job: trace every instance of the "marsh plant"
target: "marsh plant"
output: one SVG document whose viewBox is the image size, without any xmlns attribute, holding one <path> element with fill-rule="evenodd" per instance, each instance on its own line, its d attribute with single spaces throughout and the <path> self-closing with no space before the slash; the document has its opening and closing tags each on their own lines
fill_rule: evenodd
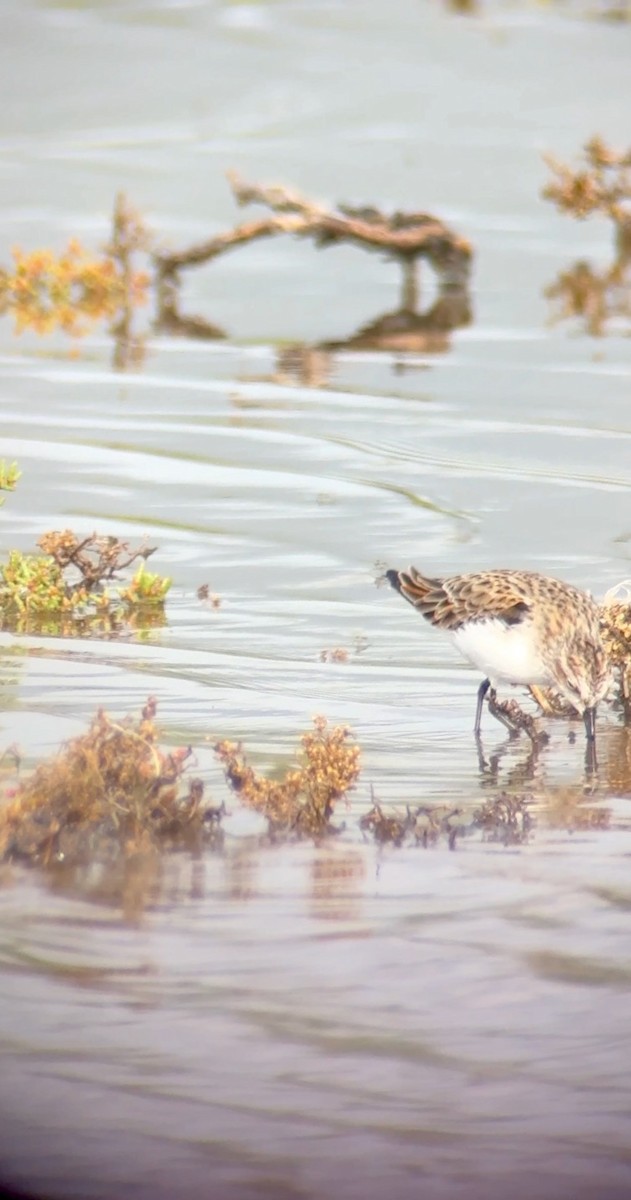
<svg viewBox="0 0 631 1200">
<path fill-rule="evenodd" d="M 86 732 L 66 743 L 55 756 L 41 763 L 30 777 L 5 795 L 5 803 L 0 809 L 0 858 L 45 866 L 64 861 L 80 862 L 128 856 L 150 846 L 196 845 L 209 839 L 215 841 L 221 818 L 218 810 L 205 803 L 203 781 L 194 778 L 186 782 L 182 779 L 194 756 L 190 747 L 160 748 L 155 720 L 156 701 L 150 696 L 138 719 L 116 720 L 100 709 Z"/>
<path fill-rule="evenodd" d="M 14 491 L 21 476 L 21 472 L 15 462 L 8 465 L 4 460 L 0 460 L 0 491 Z M 4 502 L 4 498 L 0 496 L 0 505 Z"/>
<path fill-rule="evenodd" d="M 155 625 L 163 622 L 165 601 L 172 580 L 147 571 L 146 560 L 156 549 L 145 544 L 133 550 L 127 544 L 114 537 L 94 534 L 80 538 L 70 530 L 47 532 L 38 541 L 44 554 L 25 554 L 17 550 L 10 551 L 5 562 L 0 565 L 0 625 L 15 632 L 37 632 L 63 636 L 112 634 L 130 625 Z M 132 580 L 120 587 L 112 586 L 119 573 L 138 560 L 139 564 Z"/>
<path fill-rule="evenodd" d="M 268 778 L 256 772 L 249 764 L 241 745 L 228 741 L 217 743 L 215 750 L 222 764 L 227 781 L 242 803 L 266 816 L 271 834 L 319 836 L 338 832 L 331 822 L 336 806 L 356 784 L 360 770 L 360 751 L 348 728 L 343 726 L 330 727 L 323 716 L 314 718 L 314 728 L 301 736 L 301 749 L 298 764 L 278 777 Z"/>
</svg>

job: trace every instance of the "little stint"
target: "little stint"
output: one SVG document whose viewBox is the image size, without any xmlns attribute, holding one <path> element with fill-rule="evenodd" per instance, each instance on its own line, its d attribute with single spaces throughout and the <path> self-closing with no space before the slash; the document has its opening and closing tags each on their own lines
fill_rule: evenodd
<svg viewBox="0 0 631 1200">
<path fill-rule="evenodd" d="M 596 706 L 610 688 L 610 668 L 600 635 L 598 605 L 588 594 L 564 582 L 528 570 L 498 569 L 431 579 L 412 567 L 405 571 L 387 570 L 386 577 L 392 586 L 435 627 L 450 634 L 459 652 L 485 676 L 478 690 L 474 732 L 479 737 L 483 702 L 487 692 L 490 707 L 494 702 L 498 683 L 553 687 L 583 717 L 588 741 L 595 741 Z"/>
</svg>

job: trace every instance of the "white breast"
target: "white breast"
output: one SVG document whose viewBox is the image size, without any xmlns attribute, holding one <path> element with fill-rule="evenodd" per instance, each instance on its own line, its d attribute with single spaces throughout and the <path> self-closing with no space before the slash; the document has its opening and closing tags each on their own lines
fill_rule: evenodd
<svg viewBox="0 0 631 1200">
<path fill-rule="evenodd" d="M 451 634 L 460 653 L 490 679 L 493 686 L 499 683 L 546 685 L 552 681 L 541 659 L 533 626 L 530 621 L 508 626 L 496 619 L 466 623 Z"/>
</svg>

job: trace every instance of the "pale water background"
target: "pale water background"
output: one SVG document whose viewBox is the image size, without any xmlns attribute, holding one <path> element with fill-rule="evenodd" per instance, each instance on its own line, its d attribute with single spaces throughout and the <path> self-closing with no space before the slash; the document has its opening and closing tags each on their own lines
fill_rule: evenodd
<svg viewBox="0 0 631 1200">
<path fill-rule="evenodd" d="M 363 773 L 338 844 L 261 850 L 234 803 L 223 856 L 170 862 L 159 902 L 132 926 L 115 906 L 53 892 L 35 875 L 13 871 L 0 894 L 1 1178 L 53 1197 L 321 1200 L 619 1197 L 631 1195 L 631 739 L 604 714 L 598 778 L 584 774 L 582 728 L 574 745 L 563 721 L 533 768 L 524 741 L 505 746 L 501 728 L 486 721 L 487 770 L 479 766 L 471 732 L 477 678 L 388 590 L 375 589 L 376 563 L 423 566 L 439 574 L 496 564 L 542 569 L 600 593 L 631 573 L 631 344 L 623 329 L 596 343 L 574 326 L 549 328 L 544 288 L 579 256 L 606 265 L 612 240 L 606 222 L 572 223 L 540 200 L 544 149 L 571 158 L 594 131 L 621 145 L 629 144 L 631 25 L 596 19 L 597 4 L 488 4 L 472 19 L 425 0 L 277 0 L 264 3 L 2 0 L 0 261 L 13 245 L 62 247 L 73 234 L 94 248 L 106 238 L 114 193 L 123 188 L 169 245 L 182 246 L 240 220 L 223 172 L 292 184 L 318 197 L 435 212 L 474 243 L 474 321 L 442 356 L 338 353 L 322 388 L 277 373 L 280 342 L 338 340 L 397 303 L 398 271 L 366 253 L 276 240 L 237 251 L 184 282 L 185 308 L 225 327 L 229 340 L 210 343 L 152 337 L 139 371 L 116 374 L 106 334 L 91 335 L 71 360 L 63 343 L 14 338 L 8 319 L 0 327 L 1 457 L 18 459 L 24 477 L 2 510 L 3 548 L 31 549 L 44 529 L 70 527 L 156 541 L 154 568 L 175 578 L 166 628 L 122 643 L 1 636 L 2 746 L 17 741 L 31 763 L 83 729 L 99 704 L 123 716 L 155 693 L 165 738 L 194 745 L 212 797 L 227 795 L 210 743 L 240 737 L 262 770 L 287 761 L 314 712 L 352 725 L 363 751 Z M 467 838 L 456 848 L 377 851 L 361 841 L 356 820 L 371 804 L 371 787 L 382 804 L 440 802 L 472 808 L 503 790 L 530 797 L 536 823 L 528 845 L 509 847 Z M 223 598 L 216 611 L 195 597 L 202 582 Z M 347 648 L 347 663 L 321 662 L 323 649 Z"/>
</svg>

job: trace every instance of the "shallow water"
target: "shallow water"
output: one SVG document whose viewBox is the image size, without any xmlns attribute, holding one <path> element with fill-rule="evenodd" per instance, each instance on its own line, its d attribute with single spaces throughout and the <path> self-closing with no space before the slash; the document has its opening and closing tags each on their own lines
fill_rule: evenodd
<svg viewBox="0 0 631 1200">
<path fill-rule="evenodd" d="M 165 738 L 193 746 L 213 799 L 227 794 L 210 746 L 219 738 L 241 739 L 258 768 L 286 763 L 315 712 L 351 725 L 362 748 L 363 770 L 339 840 L 327 846 L 258 847 L 257 828 L 231 799 L 224 855 L 169 859 L 145 915 L 129 922 L 97 869 L 77 881 L 7 871 L 0 896 L 1 1176 L 50 1196 L 367 1198 L 624 1197 L 631 1191 L 630 963 L 631 741 L 612 714 L 602 714 L 599 773 L 585 771 L 582 731 L 558 721 L 537 760 L 487 719 L 481 762 L 471 735 L 477 677 L 390 592 L 374 586 L 383 564 L 425 566 L 438 573 L 502 564 L 543 570 L 600 593 L 629 574 L 631 344 L 621 329 L 596 342 L 572 326 L 551 326 L 543 289 L 577 257 L 606 264 L 612 240 L 606 222 L 571 223 L 539 199 L 544 148 L 570 158 L 594 131 L 625 145 L 631 26 L 592 19 L 581 5 L 487 5 L 471 20 L 438 6 L 391 3 L 22 3 L 4 4 L 0 123 L 0 262 L 12 248 L 105 240 L 113 194 L 123 187 L 169 244 L 180 247 L 240 220 L 222 173 L 233 166 L 252 179 L 285 181 L 318 196 L 435 212 L 474 243 L 473 324 L 453 332 L 446 354 L 335 353 L 325 364 L 324 386 L 312 387 L 279 365 L 280 343 L 338 341 L 397 304 L 398 272 L 376 257 L 276 240 L 232 253 L 184 283 L 184 307 L 227 329 L 227 341 L 204 342 L 151 335 L 138 371 L 117 373 L 104 331 L 85 338 L 73 359 L 62 342 L 14 338 L 7 317 L 0 328 L 1 457 L 18 460 L 24 477 L 3 508 L 4 544 L 30 550 L 44 529 L 98 530 L 159 545 L 152 568 L 174 577 L 166 628 L 108 643 L 0 634 L 0 740 L 32 762 L 84 728 L 97 707 L 132 714 L 154 693 Z M 535 825 L 521 846 L 467 837 L 431 848 L 377 850 L 361 839 L 357 820 L 372 804 L 441 803 L 468 811 L 503 792 L 528 799 Z M 217 610 L 196 597 L 203 582 L 222 598 Z M 321 661 L 323 650 L 347 649 L 347 662 Z"/>
</svg>

